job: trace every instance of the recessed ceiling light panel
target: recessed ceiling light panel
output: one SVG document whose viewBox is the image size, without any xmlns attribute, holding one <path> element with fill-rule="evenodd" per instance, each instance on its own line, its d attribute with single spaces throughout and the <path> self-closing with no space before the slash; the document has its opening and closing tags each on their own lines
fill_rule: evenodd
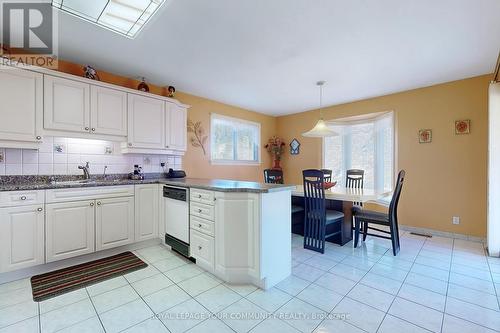
<svg viewBox="0 0 500 333">
<path fill-rule="evenodd" d="M 52 0 L 52 6 L 73 15 L 103 27 L 130 38 L 134 38 L 140 32 L 142 28 L 167 0 L 67 0 Z"/>
</svg>

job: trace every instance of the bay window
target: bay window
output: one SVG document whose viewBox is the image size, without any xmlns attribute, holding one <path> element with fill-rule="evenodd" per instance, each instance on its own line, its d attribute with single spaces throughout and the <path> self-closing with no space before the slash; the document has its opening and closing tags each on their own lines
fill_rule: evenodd
<svg viewBox="0 0 500 333">
<path fill-rule="evenodd" d="M 364 178 L 364 187 L 388 191 L 392 191 L 394 175 L 394 119 L 393 112 L 372 114 L 359 117 L 354 117 L 334 120 L 326 122 L 339 136 L 323 138 L 323 168 L 332 170 L 332 178 L 338 182 L 338 186 L 345 186 L 345 177 L 347 169 L 361 169 L 365 171 Z"/>
</svg>

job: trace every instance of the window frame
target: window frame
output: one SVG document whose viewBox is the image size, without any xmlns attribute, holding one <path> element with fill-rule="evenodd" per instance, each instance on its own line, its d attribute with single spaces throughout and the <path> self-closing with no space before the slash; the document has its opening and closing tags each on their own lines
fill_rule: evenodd
<svg viewBox="0 0 500 333">
<path fill-rule="evenodd" d="M 397 138 L 396 115 L 395 111 L 387 111 L 383 112 L 379 112 L 343 118 L 333 119 L 326 121 L 327 125 L 336 126 L 350 126 L 360 124 L 374 124 L 375 127 L 377 122 L 384 118 L 390 117 L 392 121 L 392 137 L 393 141 L 392 146 L 392 175 L 391 183 L 393 188 L 389 191 L 392 193 L 397 176 L 397 145 L 398 147 Z M 325 142 L 326 138 L 322 138 L 322 168 L 325 168 L 326 156 L 326 146 Z M 380 148 L 378 144 L 377 136 L 374 137 L 375 143 L 374 147 L 375 155 L 377 155 L 377 150 Z M 387 191 L 383 188 L 377 187 L 377 178 L 374 179 L 374 189 L 380 191 Z M 383 205 L 388 205 L 385 197 L 380 200 L 375 201 Z M 344 149 L 344 143 L 342 143 L 342 152 L 344 155 L 343 159 L 345 160 L 346 151 Z M 374 166 L 375 174 L 377 176 L 377 158 Z"/>
<path fill-rule="evenodd" d="M 254 166 L 262 164 L 261 157 L 261 124 L 258 122 L 251 121 L 244 119 L 223 115 L 215 113 L 210 113 L 210 131 L 209 135 L 210 139 L 210 145 L 209 149 L 210 163 L 213 165 L 247 165 Z M 220 119 L 248 125 L 255 126 L 257 130 L 257 134 L 256 143 L 257 147 L 255 147 L 257 160 L 237 160 L 233 159 L 229 160 L 225 159 L 214 159 L 212 153 L 214 145 L 213 138 L 212 134 L 214 133 L 213 126 L 214 126 L 213 121 L 215 119 Z M 233 149 L 233 156 L 237 150 L 234 146 Z"/>
</svg>

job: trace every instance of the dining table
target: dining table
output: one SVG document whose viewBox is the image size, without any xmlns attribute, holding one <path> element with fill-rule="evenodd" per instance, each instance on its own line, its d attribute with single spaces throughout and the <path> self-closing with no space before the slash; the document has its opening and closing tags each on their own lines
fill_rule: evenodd
<svg viewBox="0 0 500 333">
<path fill-rule="evenodd" d="M 383 200 L 386 201 L 393 191 L 371 189 L 353 188 L 348 188 L 339 186 L 335 186 L 329 189 L 325 189 L 325 202 L 326 209 L 343 212 L 344 216 L 343 222 L 340 224 L 341 232 L 330 239 L 326 240 L 343 246 L 347 243 L 352 240 L 353 212 L 354 203 L 358 204 L 365 204 L 371 202 L 375 202 Z M 295 189 L 292 192 L 292 205 L 300 206 L 304 207 L 304 190 L 303 185 L 297 185 Z M 303 217 L 295 220 L 299 222 L 297 223 L 303 222 Z"/>
</svg>

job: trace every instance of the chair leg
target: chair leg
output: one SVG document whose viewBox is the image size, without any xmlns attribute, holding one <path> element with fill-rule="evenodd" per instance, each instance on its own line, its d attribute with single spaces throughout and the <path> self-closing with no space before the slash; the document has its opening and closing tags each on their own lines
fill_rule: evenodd
<svg viewBox="0 0 500 333">
<path fill-rule="evenodd" d="M 397 234 L 394 232 L 396 232 L 395 227 L 394 229 L 392 225 L 390 225 L 391 241 L 392 245 L 393 255 L 396 256 L 399 251 L 399 244 L 397 244 L 396 239 L 397 236 L 399 238 Z"/>
<path fill-rule="evenodd" d="M 360 224 L 361 222 L 356 218 L 354 219 L 355 223 L 355 230 L 354 245 L 355 249 L 357 247 L 359 240 L 360 228 Z"/>
<path fill-rule="evenodd" d="M 363 242 L 366 241 L 368 229 L 368 222 L 364 222 L 363 225 Z"/>
</svg>

